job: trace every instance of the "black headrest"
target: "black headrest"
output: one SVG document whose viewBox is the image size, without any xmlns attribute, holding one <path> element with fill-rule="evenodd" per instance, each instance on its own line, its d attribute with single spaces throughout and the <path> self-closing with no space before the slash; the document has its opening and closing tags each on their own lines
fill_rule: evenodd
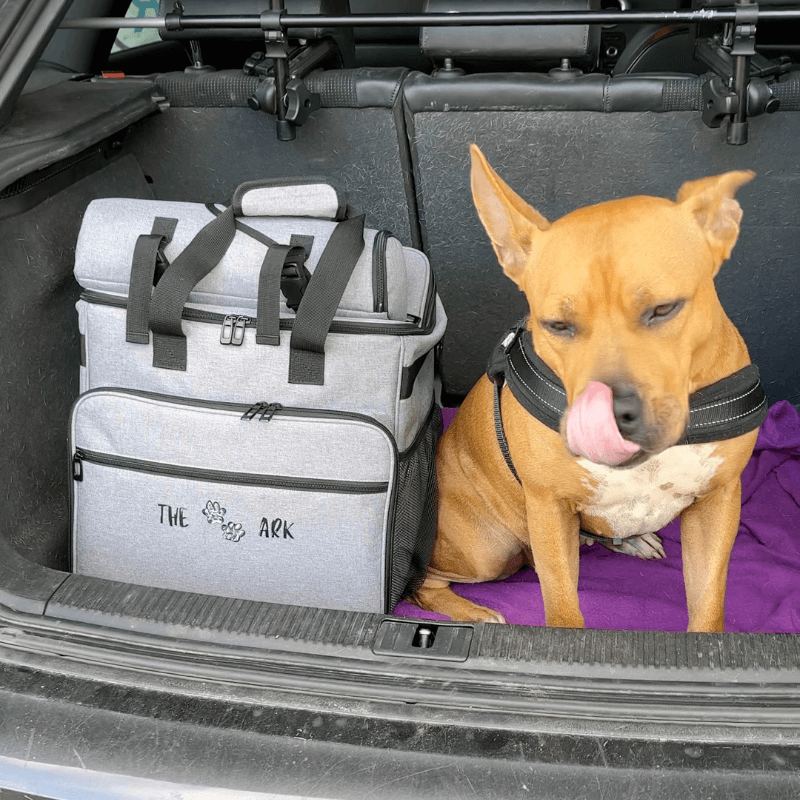
<svg viewBox="0 0 800 800">
<path fill-rule="evenodd" d="M 529 60 L 594 56 L 599 50 L 599 26 L 581 25 L 506 25 L 502 26 L 425 26 L 421 28 L 420 45 L 423 52 L 432 57 L 466 58 L 470 61 L 520 59 Z M 596 10 L 600 8 L 600 0 L 425 0 L 425 13 L 559 11 Z"/>
<path fill-rule="evenodd" d="M 181 0 L 185 15 L 259 15 L 270 7 L 268 0 Z M 161 38 L 165 40 L 182 39 L 258 39 L 261 35 L 260 31 L 249 29 L 215 29 L 211 28 L 177 31 L 160 30 Z M 286 0 L 285 6 L 288 14 L 297 15 L 334 14 L 350 14 L 349 0 Z M 333 34 L 333 29 L 315 28 L 291 29 L 287 32 L 290 38 L 316 39 Z M 174 12 L 175 0 L 160 0 L 159 16 Z"/>
</svg>

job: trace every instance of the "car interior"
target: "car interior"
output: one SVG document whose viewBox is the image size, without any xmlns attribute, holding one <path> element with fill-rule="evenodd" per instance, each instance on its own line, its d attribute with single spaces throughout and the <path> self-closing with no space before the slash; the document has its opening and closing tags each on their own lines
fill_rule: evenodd
<svg viewBox="0 0 800 800">
<path fill-rule="evenodd" d="M 254 672 L 271 674 L 271 691 L 319 696 L 352 718 L 392 719 L 496 733 L 497 750 L 481 749 L 479 757 L 513 759 L 513 743 L 496 732 L 546 730 L 569 763 L 597 767 L 608 757 L 578 746 L 583 734 L 631 744 L 614 755 L 618 767 L 643 768 L 666 762 L 673 770 L 657 791 L 674 792 L 688 769 L 714 769 L 719 790 L 729 785 L 723 775 L 760 764 L 779 787 L 800 764 L 790 707 L 796 711 L 800 608 L 791 612 L 799 629 L 697 634 L 641 628 L 572 630 L 520 625 L 459 624 L 403 618 L 387 606 L 370 613 L 245 600 L 100 579 L 70 571 L 70 480 L 67 425 L 78 391 L 82 344 L 76 321 L 75 245 L 87 205 L 100 197 L 227 204 L 237 186 L 255 178 L 324 177 L 336 183 L 372 229 L 385 230 L 428 257 L 449 324 L 436 356 L 439 404 L 455 409 L 484 372 L 492 347 L 526 312 L 525 298 L 504 275 L 474 208 L 469 181 L 469 145 L 476 142 L 503 178 L 547 219 L 611 198 L 642 194 L 673 197 L 685 179 L 749 168 L 758 176 L 739 196 L 744 212 L 740 242 L 715 281 L 721 302 L 746 342 L 771 404 L 782 400 L 800 408 L 798 283 L 795 257 L 800 247 L 800 18 L 759 20 L 757 29 L 707 16 L 670 23 L 669 15 L 733 7 L 717 0 L 367 0 L 285 0 L 287 16 L 353 17 L 356 24 L 289 28 L 283 44 L 258 27 L 181 27 L 180 18 L 262 14 L 256 0 L 75 1 L 16 87 L 6 86 L 0 132 L 0 227 L 5 254 L 1 282 L 2 435 L 8 453 L 0 540 L 0 603 L 43 646 L 54 637 L 71 671 L 116 669 L 119 685 L 147 673 L 214 684 L 213 665 L 245 686 Z M 426 25 L 419 15 L 525 11 L 602 12 L 620 22 L 550 25 Z M 168 19 L 163 28 L 81 27 L 81 20 L 125 16 Z M 361 25 L 359 15 L 412 15 L 413 24 Z M 784 0 L 764 0 L 758 13 L 794 7 Z M 737 84 L 740 54 L 748 44 L 747 76 Z M 664 17 L 660 22 L 631 20 L 634 12 Z M 343 743 L 367 741 L 343 727 Z M 784 523 L 797 536 L 800 514 Z M 275 110 L 281 90 L 289 112 Z M 698 760 L 687 742 L 703 742 Z"/>
</svg>

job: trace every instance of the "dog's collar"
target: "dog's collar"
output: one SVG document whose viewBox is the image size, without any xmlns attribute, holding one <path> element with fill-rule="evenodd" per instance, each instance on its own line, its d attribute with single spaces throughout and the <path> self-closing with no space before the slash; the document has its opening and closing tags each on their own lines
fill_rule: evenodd
<svg viewBox="0 0 800 800">
<path fill-rule="evenodd" d="M 503 428 L 499 414 L 499 389 L 505 382 L 514 396 L 527 411 L 554 431 L 559 431 L 560 420 L 567 406 L 566 392 L 559 378 L 535 353 L 531 335 L 523 320 L 503 337 L 494 350 L 487 369 L 487 374 L 496 386 L 495 424 Z M 750 364 L 735 373 L 695 392 L 689 398 L 689 422 L 683 438 L 675 444 L 693 444 L 734 438 L 759 427 L 767 415 L 768 407 L 766 397 L 756 365 Z"/>
</svg>

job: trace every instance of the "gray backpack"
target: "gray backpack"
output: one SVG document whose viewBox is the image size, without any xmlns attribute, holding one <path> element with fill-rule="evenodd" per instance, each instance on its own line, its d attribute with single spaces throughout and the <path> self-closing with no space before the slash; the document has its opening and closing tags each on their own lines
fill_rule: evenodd
<svg viewBox="0 0 800 800">
<path fill-rule="evenodd" d="M 253 181 L 238 188 L 228 208 L 189 203 L 116 199 L 94 201 L 87 210 L 77 244 L 75 274 L 83 289 L 78 309 L 82 349 L 81 393 L 72 414 L 73 493 L 72 516 L 73 569 L 80 573 L 127 582 L 248 599 L 365 611 L 389 611 L 423 574 L 435 532 L 436 498 L 433 458 L 441 420 L 433 398 L 433 351 L 447 325 L 426 256 L 402 245 L 387 232 L 367 230 L 327 183 L 312 181 Z"/>
</svg>

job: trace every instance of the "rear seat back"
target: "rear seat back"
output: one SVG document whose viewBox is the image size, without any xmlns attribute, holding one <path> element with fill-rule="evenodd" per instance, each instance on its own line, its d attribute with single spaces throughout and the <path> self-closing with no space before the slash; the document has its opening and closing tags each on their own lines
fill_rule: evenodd
<svg viewBox="0 0 800 800">
<path fill-rule="evenodd" d="M 444 79 L 414 73 L 404 82 L 404 93 L 423 240 L 450 320 L 440 359 L 445 402 L 458 402 L 482 374 L 491 349 L 506 328 L 527 312 L 524 297 L 502 272 L 473 207 L 469 181 L 469 143 L 477 142 L 502 178 L 551 221 L 580 206 L 639 193 L 673 197 L 685 180 L 735 169 L 753 168 L 759 177 L 738 194 L 744 210 L 743 232 L 732 256 L 719 275 L 718 290 L 724 306 L 744 336 L 770 397 L 798 400 L 799 371 L 792 349 L 800 337 L 800 319 L 785 311 L 800 305 L 800 285 L 795 277 L 794 261 L 800 246 L 800 225 L 794 210 L 800 202 L 800 174 L 795 157 L 800 129 L 800 75 L 795 73 L 775 89 L 782 102 L 780 113 L 751 118 L 749 144 L 735 148 L 726 144 L 724 131 L 706 128 L 701 119 L 701 79 L 694 75 L 583 76 L 572 80 L 557 80 L 541 74 L 501 73 L 465 75 Z"/>
<path fill-rule="evenodd" d="M 132 130 L 127 140 L 152 183 L 156 199 L 219 201 L 228 199 L 238 184 L 258 177 L 293 177 L 309 175 L 325 177 L 341 188 L 352 205 L 366 213 L 368 227 L 389 230 L 406 245 L 418 246 L 420 241 L 400 89 L 407 72 L 404 68 L 384 69 L 362 68 L 311 73 L 304 81 L 310 90 L 320 94 L 322 107 L 296 129 L 297 138 L 291 142 L 277 141 L 274 117 L 246 107 L 258 81 L 236 69 L 200 74 L 169 73 L 157 76 L 156 84 L 171 106 L 164 114 L 144 120 Z"/>
</svg>

